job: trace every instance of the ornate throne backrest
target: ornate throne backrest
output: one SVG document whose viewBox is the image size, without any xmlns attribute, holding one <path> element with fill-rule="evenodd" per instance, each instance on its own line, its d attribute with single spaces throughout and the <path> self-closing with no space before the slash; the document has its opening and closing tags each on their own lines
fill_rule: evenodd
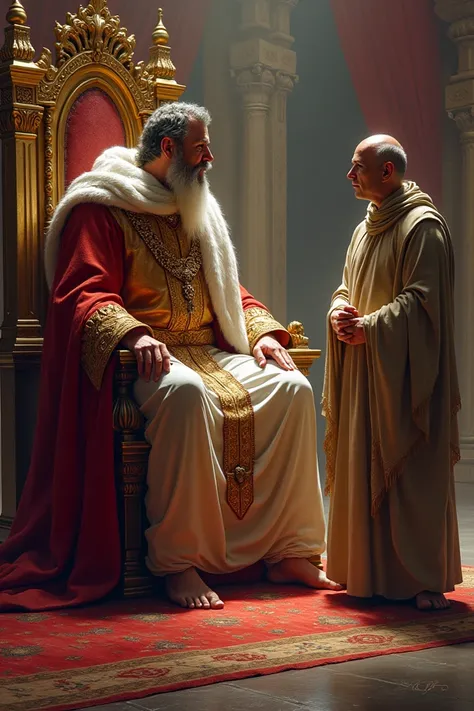
<svg viewBox="0 0 474 711">
<path fill-rule="evenodd" d="M 4 256 L 5 278 L 8 283 L 3 290 L 5 295 L 2 350 L 12 352 L 18 339 L 30 353 L 40 354 L 45 313 L 45 294 L 43 262 L 44 231 L 67 184 L 80 173 L 90 168 L 98 154 L 111 145 L 135 145 L 147 118 L 161 102 L 177 100 L 185 89 L 174 80 L 175 68 L 171 60 L 168 34 L 162 22 L 162 11 L 157 8 L 158 25 L 150 30 L 150 52 L 148 60 L 134 63 L 135 37 L 121 26 L 120 18 L 111 14 L 106 0 L 91 0 L 74 13 L 67 13 L 64 23 L 55 22 L 55 55 L 45 48 L 36 62 L 27 24 L 27 10 L 19 0 L 12 0 L 7 16 L 9 24 L 5 31 L 5 42 L 0 52 L 0 126 L 4 151 L 3 172 L 16 176 L 16 184 L 11 186 L 11 200 L 6 187 L 3 191 L 3 202 L 8 208 L 5 231 L 11 242 L 11 251 Z M 21 198 L 23 194 L 29 203 L 27 210 Z"/>
</svg>

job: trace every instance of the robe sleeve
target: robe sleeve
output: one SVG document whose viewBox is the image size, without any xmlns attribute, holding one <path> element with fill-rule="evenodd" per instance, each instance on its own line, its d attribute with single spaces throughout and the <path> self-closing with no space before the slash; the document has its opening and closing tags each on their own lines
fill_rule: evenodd
<svg viewBox="0 0 474 711">
<path fill-rule="evenodd" d="M 332 297 L 329 311 L 328 316 L 328 320 L 334 310 L 342 308 L 350 304 L 349 297 L 349 293 L 347 284 L 348 274 L 348 270 L 347 263 L 348 257 L 346 257 L 346 261 L 343 272 L 343 278 L 341 284 L 338 288 L 334 293 Z"/>
<path fill-rule="evenodd" d="M 439 221 L 424 220 L 415 227 L 405 241 L 400 259 L 400 279 L 402 287 L 391 302 L 363 317 L 368 374 L 373 458 L 372 485 L 373 507 L 403 468 L 403 464 L 420 442 L 429 440 L 432 427 L 432 418 L 445 418 L 447 423 L 457 410 L 459 398 L 454 350 L 453 286 L 454 276 L 453 256 L 450 238 Z M 436 391 L 436 404 L 431 403 Z"/>
<path fill-rule="evenodd" d="M 151 327 L 138 321 L 127 312 L 120 296 L 123 279 L 123 244 L 120 228 L 107 208 L 95 205 L 82 205 L 72 211 L 62 235 L 62 247 L 67 266 L 65 270 L 57 273 L 53 287 L 53 305 L 72 291 L 77 291 L 77 311 L 83 311 L 83 325 L 81 359 L 82 365 L 95 388 L 100 388 L 104 371 L 114 349 L 128 332 L 138 327 L 144 328 L 153 336 Z"/>
<path fill-rule="evenodd" d="M 245 320 L 248 339 L 251 353 L 260 337 L 270 334 L 275 337 L 282 346 L 286 348 L 291 347 L 291 337 L 289 333 L 272 315 L 264 305 L 256 300 L 243 286 L 240 287 Z"/>
</svg>

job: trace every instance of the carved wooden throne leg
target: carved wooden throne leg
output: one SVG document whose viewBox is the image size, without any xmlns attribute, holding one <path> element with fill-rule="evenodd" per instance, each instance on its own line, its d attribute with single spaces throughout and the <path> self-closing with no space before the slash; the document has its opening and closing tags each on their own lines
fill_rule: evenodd
<svg viewBox="0 0 474 711">
<path fill-rule="evenodd" d="M 124 597 L 143 597 L 152 593 L 153 580 L 145 565 L 146 545 L 144 531 L 147 524 L 144 503 L 146 484 L 148 457 L 150 447 L 143 437 L 143 418 L 133 398 L 132 386 L 137 376 L 135 357 L 129 351 L 119 351 L 115 373 L 115 395 L 113 412 L 115 435 L 115 468 L 122 553 L 122 575 L 120 583 L 121 592 Z"/>
</svg>

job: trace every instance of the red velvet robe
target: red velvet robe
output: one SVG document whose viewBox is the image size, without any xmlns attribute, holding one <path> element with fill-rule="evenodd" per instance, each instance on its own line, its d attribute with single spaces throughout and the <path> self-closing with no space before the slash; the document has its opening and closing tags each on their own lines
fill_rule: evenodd
<svg viewBox="0 0 474 711">
<path fill-rule="evenodd" d="M 94 388 L 81 366 L 81 342 L 84 325 L 96 309 L 111 303 L 123 304 L 120 295 L 124 278 L 124 245 L 123 234 L 108 209 L 99 205 L 88 204 L 75 207 L 63 232 L 55 278 L 52 288 L 44 342 L 38 418 L 30 470 L 9 539 L 0 546 L 0 610 L 18 609 L 41 610 L 77 605 L 100 599 L 118 584 L 121 567 L 121 555 L 115 490 L 112 409 L 114 357 L 107 366 L 100 391 Z M 241 287 L 243 308 L 264 307 Z M 233 352 L 226 342 L 216 321 L 216 341 L 219 348 Z M 277 334 L 283 345 L 287 344 L 288 334 Z"/>
</svg>

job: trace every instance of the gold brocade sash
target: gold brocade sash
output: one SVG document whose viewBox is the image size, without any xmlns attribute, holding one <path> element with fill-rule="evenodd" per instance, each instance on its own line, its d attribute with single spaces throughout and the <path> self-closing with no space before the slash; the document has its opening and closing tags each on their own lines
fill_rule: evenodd
<svg viewBox="0 0 474 711">
<path fill-rule="evenodd" d="M 211 326 L 197 330 L 184 331 L 154 330 L 154 337 L 168 346 L 172 355 L 199 375 L 207 386 L 219 399 L 224 418 L 223 427 L 223 468 L 226 478 L 227 489 L 226 493 L 227 503 L 239 519 L 243 519 L 254 500 L 253 478 L 255 450 L 254 413 L 249 393 L 233 375 L 220 366 L 204 346 L 215 345 L 215 335 Z"/>
<path fill-rule="evenodd" d="M 179 346 L 170 348 L 171 353 L 182 363 L 196 372 L 211 391 L 218 396 L 224 417 L 223 428 L 223 470 L 226 477 L 227 488 L 226 493 L 227 503 L 239 519 L 243 519 L 254 500 L 254 484 L 253 479 L 255 450 L 254 413 L 249 392 L 244 387 L 232 374 L 220 366 L 207 349 L 201 346 Z"/>
<path fill-rule="evenodd" d="M 215 335 L 212 327 L 206 327 L 198 330 L 177 331 L 173 331 L 166 329 L 154 329 L 153 334 L 154 338 L 169 347 L 190 346 L 198 346 L 215 345 Z"/>
</svg>

